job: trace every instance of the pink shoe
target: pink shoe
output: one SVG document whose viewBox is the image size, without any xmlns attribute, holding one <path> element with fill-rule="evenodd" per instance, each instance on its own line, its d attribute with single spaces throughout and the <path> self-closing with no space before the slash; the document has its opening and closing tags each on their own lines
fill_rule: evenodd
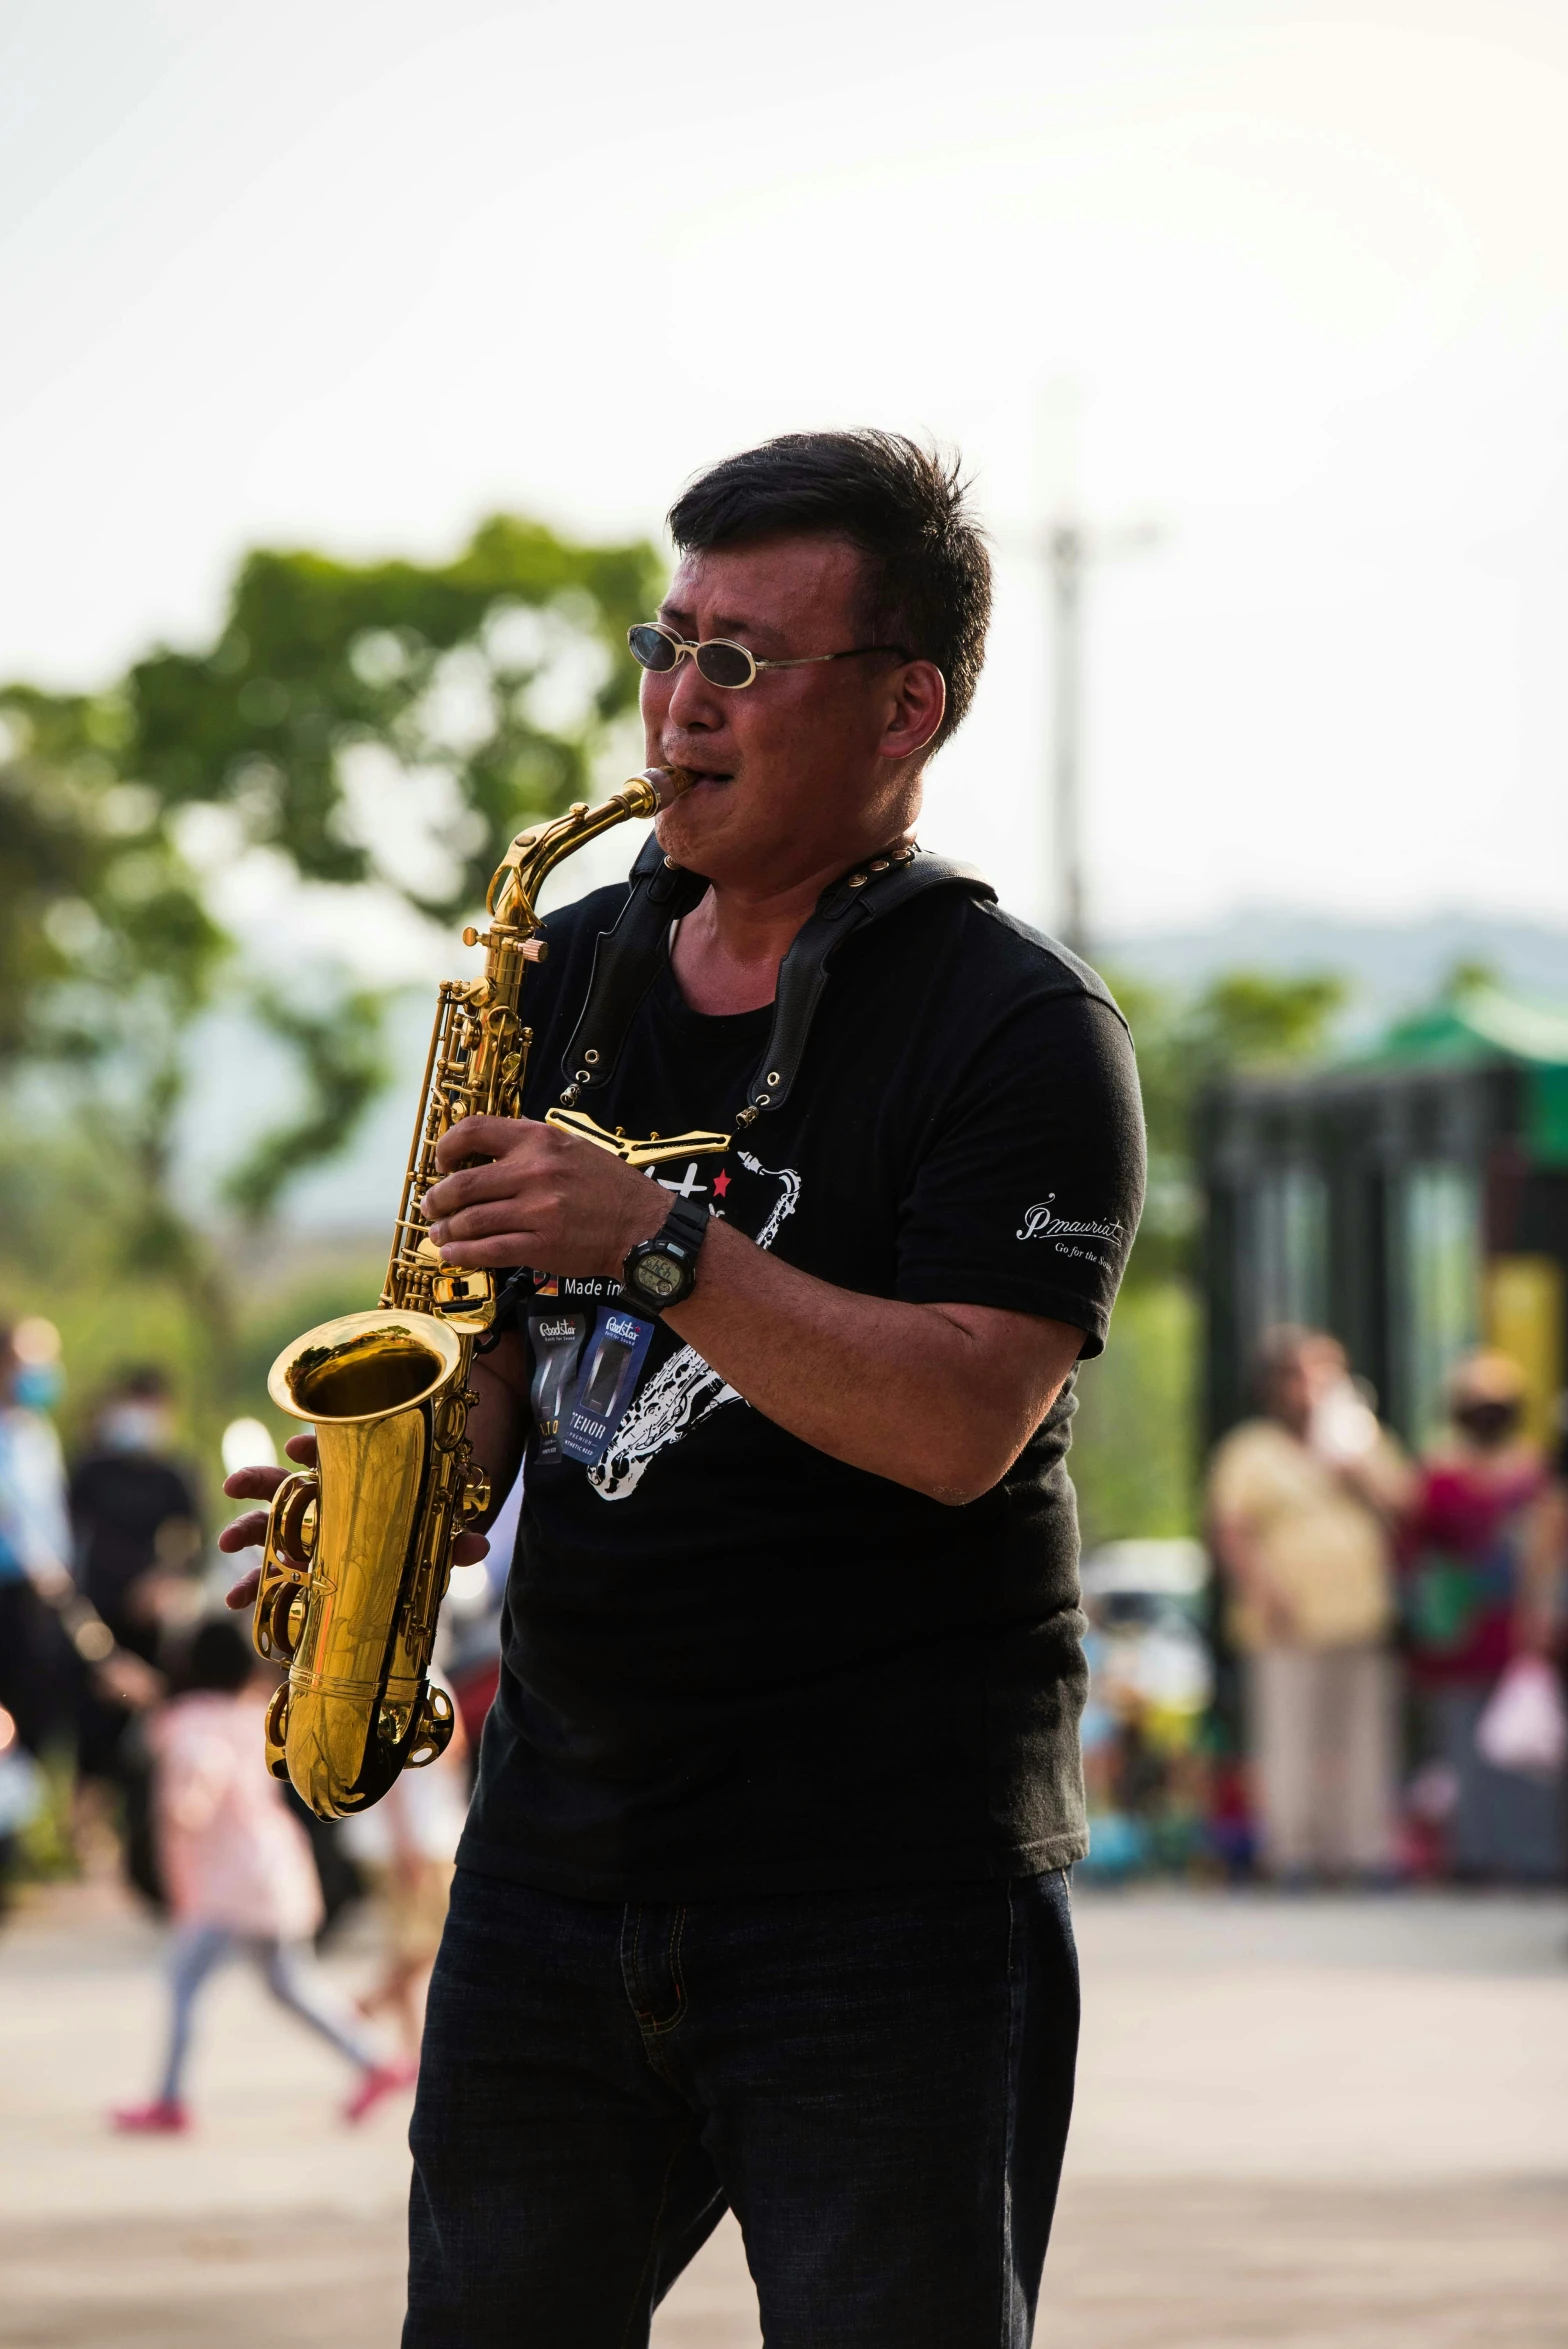
<svg viewBox="0 0 1568 2349">
<path fill-rule="evenodd" d="M 387 2096 L 412 2086 L 417 2078 L 417 2063 L 403 2063 L 392 2065 L 376 2065 L 365 2071 L 357 2088 L 342 2109 L 342 2119 L 352 2124 L 360 2122 Z"/>
<path fill-rule="evenodd" d="M 191 2124 L 187 2108 L 179 2100 L 159 2099 L 142 2106 L 117 2109 L 110 2114 L 111 2126 L 118 2132 L 141 2134 L 174 2134 L 187 2132 Z"/>
</svg>

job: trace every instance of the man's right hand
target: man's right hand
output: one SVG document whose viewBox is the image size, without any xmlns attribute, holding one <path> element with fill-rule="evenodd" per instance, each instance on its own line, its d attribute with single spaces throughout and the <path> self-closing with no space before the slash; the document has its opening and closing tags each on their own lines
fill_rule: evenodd
<svg viewBox="0 0 1568 2349">
<path fill-rule="evenodd" d="M 239 1469 L 226 1479 L 223 1490 L 230 1498 L 270 1501 L 291 1470 L 261 1465 Z M 236 1518 L 218 1536 L 218 1549 L 229 1554 L 264 1545 L 268 1519 L 267 1509 L 257 1509 Z M 488 1554 L 489 1544 L 483 1535 L 465 1532 L 458 1535 L 453 1548 L 453 1564 L 464 1565 L 478 1562 Z M 226 1605 L 238 1612 L 254 1604 L 259 1581 L 259 1568 L 251 1568 L 227 1592 Z M 289 1459 L 301 1468 L 314 1468 L 317 1464 L 317 1444 L 313 1434 L 303 1434 L 287 1439 L 285 1449 Z"/>
</svg>

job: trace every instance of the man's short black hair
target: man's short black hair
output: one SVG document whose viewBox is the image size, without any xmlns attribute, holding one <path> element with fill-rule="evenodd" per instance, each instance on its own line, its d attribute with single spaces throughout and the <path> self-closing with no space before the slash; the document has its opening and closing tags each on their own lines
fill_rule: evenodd
<svg viewBox="0 0 1568 2349">
<path fill-rule="evenodd" d="M 947 683 L 947 706 L 933 749 L 955 730 L 970 706 L 982 665 L 991 603 L 991 566 L 983 534 L 970 512 L 956 457 L 923 449 L 905 436 L 865 429 L 784 434 L 723 460 L 694 480 L 670 509 L 667 526 L 681 554 L 805 533 L 843 537 L 864 557 L 865 593 L 860 617 L 867 643 L 893 644 L 940 667 Z"/>
</svg>

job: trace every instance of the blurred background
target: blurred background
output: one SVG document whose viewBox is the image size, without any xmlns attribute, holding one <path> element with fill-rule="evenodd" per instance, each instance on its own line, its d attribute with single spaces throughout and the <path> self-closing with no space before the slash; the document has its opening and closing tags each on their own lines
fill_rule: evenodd
<svg viewBox="0 0 1568 2349">
<path fill-rule="evenodd" d="M 1064 2343 L 1559 2340 L 1568 2098 L 1560 1622 L 1568 1521 L 1560 1413 L 1568 1239 L 1568 442 L 1568 19 L 1522 0 L 1370 0 L 1352 15 L 1283 0 L 794 7 L 707 20 L 526 3 L 16 0 L 0 19 L 0 1323 L 0 1869 L 8 1885 L 0 2142 L 17 2220 L 0 2341 L 203 2340 L 259 2311 L 265 2224 L 292 2228 L 296 2338 L 394 2338 L 401 2104 L 339 2141 L 330 2066 L 240 1975 L 223 1977 L 197 2064 L 218 2155 L 111 2139 L 103 2112 L 141 2086 L 160 2024 L 156 1733 L 217 1590 L 222 1467 L 282 1438 L 264 1375 L 287 1339 L 376 1295 L 438 979 L 465 969 L 458 934 L 520 823 L 619 782 L 641 759 L 625 631 L 659 596 L 670 497 L 707 460 L 779 429 L 870 421 L 960 448 L 997 556 L 997 622 L 975 713 L 933 770 L 923 840 L 986 868 L 1010 907 L 1090 954 L 1133 1019 L 1150 1126 L 1152 1191 L 1106 1356 L 1085 1373 L 1075 1447 L 1095 1681 L 1085 1740 L 1096 1853 L 1083 1876 L 1091 1990 L 1086 2089 L 1051 2322 Z M 424 1946 L 386 1890 L 413 1861 L 317 1841 L 328 1983 L 369 1998 Z M 729 2238 L 660 2318 L 671 2347 L 756 2337 Z M 475 1732 L 494 1683 L 495 1584 L 476 1569 L 450 1609 L 446 1667 Z M 614 836 L 570 869 L 572 894 L 630 861 Z"/>
</svg>

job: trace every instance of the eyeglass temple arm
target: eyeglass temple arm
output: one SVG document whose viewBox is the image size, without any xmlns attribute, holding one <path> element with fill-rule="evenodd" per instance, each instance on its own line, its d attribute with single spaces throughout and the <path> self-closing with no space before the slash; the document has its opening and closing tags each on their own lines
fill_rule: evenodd
<svg viewBox="0 0 1568 2349">
<path fill-rule="evenodd" d="M 821 663 L 879 652 L 896 653 L 907 659 L 904 648 L 891 645 L 874 645 L 865 647 L 849 648 L 825 655 L 773 660 L 761 659 L 753 656 L 755 666 L 759 669 L 787 668 Z"/>
</svg>

